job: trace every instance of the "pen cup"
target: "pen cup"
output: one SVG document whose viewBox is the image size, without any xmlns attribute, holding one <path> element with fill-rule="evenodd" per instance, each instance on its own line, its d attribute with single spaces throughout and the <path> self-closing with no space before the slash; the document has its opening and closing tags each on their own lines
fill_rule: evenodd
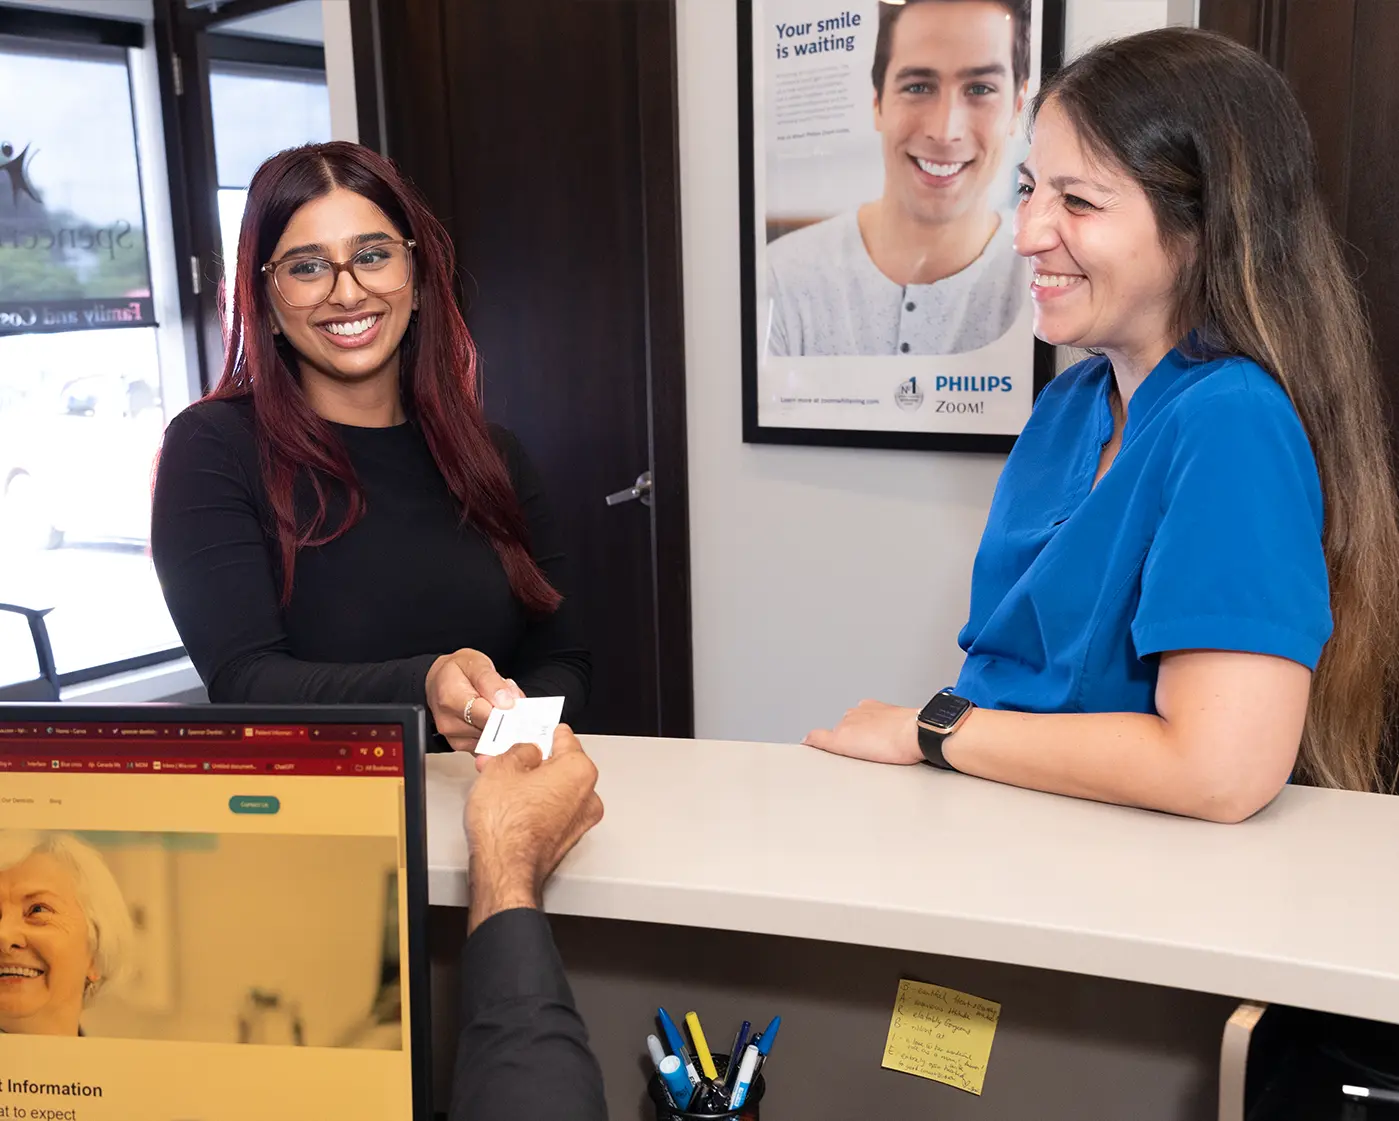
<svg viewBox="0 0 1399 1121">
<path fill-rule="evenodd" d="M 759 1106 L 765 1090 L 764 1076 L 760 1072 L 751 1086 L 744 1105 L 737 1109 L 714 1112 L 688 1111 L 671 1107 L 667 1100 L 659 1075 L 652 1073 L 647 1085 L 648 1095 L 656 1107 L 658 1121 L 718 1121 L 723 1118 L 732 1121 L 760 1121 Z M 722 1081 L 727 1072 L 728 1055 L 715 1052 L 712 1056 Z"/>
</svg>

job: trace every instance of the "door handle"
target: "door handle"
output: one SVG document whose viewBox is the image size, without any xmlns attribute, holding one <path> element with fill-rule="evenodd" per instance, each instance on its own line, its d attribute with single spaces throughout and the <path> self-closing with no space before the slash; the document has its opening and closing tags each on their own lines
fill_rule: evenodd
<svg viewBox="0 0 1399 1121">
<path fill-rule="evenodd" d="M 650 507 L 652 503 L 652 473 L 648 470 L 639 476 L 631 487 L 607 495 L 605 501 L 609 507 L 619 505 L 639 499 L 643 505 Z"/>
</svg>

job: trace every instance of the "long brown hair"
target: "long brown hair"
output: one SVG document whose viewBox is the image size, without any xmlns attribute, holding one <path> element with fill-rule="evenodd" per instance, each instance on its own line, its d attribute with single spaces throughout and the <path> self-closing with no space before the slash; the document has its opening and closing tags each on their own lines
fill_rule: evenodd
<svg viewBox="0 0 1399 1121">
<path fill-rule="evenodd" d="M 1068 115 L 1087 151 L 1124 168 L 1145 190 L 1167 249 L 1184 246 L 1179 294 L 1181 320 L 1205 355 L 1246 355 L 1271 374 L 1288 393 L 1309 437 L 1318 467 L 1324 501 L 1323 543 L 1329 576 L 1334 629 L 1315 672 L 1296 776 L 1317 785 L 1361 789 L 1391 788 L 1392 776 L 1381 776 L 1399 641 L 1399 517 L 1383 406 L 1370 330 L 1321 196 L 1312 140 L 1302 111 L 1283 77 L 1254 52 L 1213 33 L 1171 27 L 1104 43 L 1045 81 L 1031 109 L 1031 119 L 1049 99 Z"/>
<path fill-rule="evenodd" d="M 332 142 L 287 149 L 264 162 L 252 177 L 240 232 L 231 319 L 223 373 L 208 399 L 253 398 L 263 478 L 280 548 L 283 604 L 290 600 L 297 551 L 333 540 L 363 517 L 366 500 L 345 449 L 332 427 L 312 410 L 300 388 L 295 351 L 271 331 L 272 313 L 261 265 L 268 260 L 295 211 L 340 186 L 361 195 L 381 209 L 405 237 L 416 240 L 414 271 L 419 306 L 400 344 L 400 391 L 405 411 L 419 427 L 465 521 L 469 519 L 487 536 L 503 565 L 516 598 L 533 613 L 550 613 L 562 600 L 530 555 L 527 526 L 503 461 L 489 435 L 477 393 L 477 354 L 452 293 L 454 253 L 450 239 L 420 194 L 388 159 L 358 144 Z M 298 520 L 293 494 L 298 477 L 310 483 L 317 504 L 309 520 Z M 336 525 L 327 525 L 327 484 L 338 484 L 347 495 L 346 515 Z"/>
</svg>

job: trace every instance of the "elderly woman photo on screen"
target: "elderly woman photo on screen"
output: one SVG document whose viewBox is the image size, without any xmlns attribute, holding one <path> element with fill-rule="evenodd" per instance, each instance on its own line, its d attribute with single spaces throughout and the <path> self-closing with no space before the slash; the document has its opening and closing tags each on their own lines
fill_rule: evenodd
<svg viewBox="0 0 1399 1121">
<path fill-rule="evenodd" d="M 101 988 L 117 976 L 133 931 L 126 900 L 99 852 L 66 833 L 0 830 L 0 1033 L 80 1035 L 82 1010 Z"/>
</svg>

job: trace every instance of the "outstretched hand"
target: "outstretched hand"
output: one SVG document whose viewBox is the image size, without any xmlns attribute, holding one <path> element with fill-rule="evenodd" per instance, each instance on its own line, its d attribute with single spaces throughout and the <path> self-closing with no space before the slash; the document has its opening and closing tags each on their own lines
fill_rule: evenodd
<svg viewBox="0 0 1399 1121">
<path fill-rule="evenodd" d="M 479 774 L 465 806 L 465 824 L 470 852 L 470 931 L 497 912 L 519 907 L 539 908 L 545 882 L 582 836 L 603 818 L 603 805 L 596 791 L 597 769 L 567 725 L 560 725 L 555 732 L 551 757 L 545 761 L 536 745 L 520 743 L 498 757 L 477 756 L 476 763 Z"/>
</svg>

